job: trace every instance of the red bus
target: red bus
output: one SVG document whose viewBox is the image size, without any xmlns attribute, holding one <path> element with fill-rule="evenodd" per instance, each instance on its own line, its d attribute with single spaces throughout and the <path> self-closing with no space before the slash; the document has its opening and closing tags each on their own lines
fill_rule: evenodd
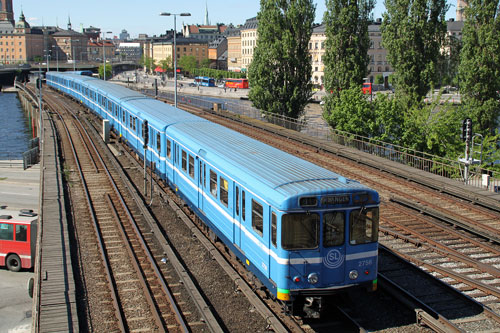
<svg viewBox="0 0 500 333">
<path fill-rule="evenodd" d="M 247 89 L 249 88 L 248 79 L 226 79 L 226 83 L 225 84 L 226 88 L 234 88 Z"/>
<path fill-rule="evenodd" d="M 363 94 L 370 94 L 371 96 L 372 90 L 372 83 L 368 83 L 367 82 L 363 83 L 363 85 L 362 90 Z"/>
<path fill-rule="evenodd" d="M 35 258 L 37 227 L 37 221 L 36 214 L 29 210 L 22 210 L 18 212 L 12 211 L 0 210 L 0 266 L 6 266 L 10 271 L 18 272 L 22 268 L 29 269 L 33 267 L 35 262 Z"/>
</svg>

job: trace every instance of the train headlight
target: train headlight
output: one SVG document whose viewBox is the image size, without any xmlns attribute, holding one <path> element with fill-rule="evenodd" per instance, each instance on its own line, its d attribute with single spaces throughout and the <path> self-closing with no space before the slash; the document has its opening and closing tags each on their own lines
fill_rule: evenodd
<svg viewBox="0 0 500 333">
<path fill-rule="evenodd" d="M 349 277 L 352 281 L 353 280 L 357 279 L 359 274 L 358 273 L 356 270 L 353 270 L 349 272 Z"/>
<path fill-rule="evenodd" d="M 317 273 L 310 273 L 308 276 L 308 282 L 311 284 L 316 284 L 319 280 L 319 278 Z"/>
</svg>

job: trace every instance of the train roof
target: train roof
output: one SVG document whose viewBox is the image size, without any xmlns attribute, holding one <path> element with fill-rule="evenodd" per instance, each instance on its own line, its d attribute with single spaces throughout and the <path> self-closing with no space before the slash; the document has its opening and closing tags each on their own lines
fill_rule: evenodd
<svg viewBox="0 0 500 333">
<path fill-rule="evenodd" d="M 149 123 L 163 132 L 167 126 L 181 122 L 206 122 L 208 121 L 197 116 L 174 107 L 168 104 L 151 98 L 145 99 L 135 99 L 129 100 L 121 104 L 129 111 L 143 119 L 146 114 Z"/>
<path fill-rule="evenodd" d="M 286 201 L 302 196 L 331 194 L 335 192 L 348 193 L 361 190 L 371 191 L 368 187 L 321 167 L 246 136 L 217 124 L 210 122 L 202 123 L 180 123 L 169 127 L 166 132 L 174 134 L 177 138 L 203 157 L 212 162 L 216 168 L 220 168 L 228 175 L 256 193 L 265 193 L 264 199 L 271 202 L 277 207 L 283 208 Z"/>
<path fill-rule="evenodd" d="M 106 95 L 111 95 L 113 100 L 120 102 L 123 100 L 136 99 L 147 99 L 148 97 L 141 93 L 134 91 L 122 86 L 92 77 L 73 73 L 67 73 L 49 72 L 48 74 L 61 77 L 66 79 L 70 79 L 75 82 L 85 85 L 91 85 Z"/>
</svg>

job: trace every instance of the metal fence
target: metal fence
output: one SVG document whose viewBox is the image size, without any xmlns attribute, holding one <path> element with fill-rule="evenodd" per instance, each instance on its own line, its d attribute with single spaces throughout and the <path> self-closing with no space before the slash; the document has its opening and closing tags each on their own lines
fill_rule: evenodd
<svg viewBox="0 0 500 333">
<path fill-rule="evenodd" d="M 463 165 L 459 162 L 403 147 L 330 128 L 327 124 L 314 124 L 308 121 L 307 114 L 298 119 L 263 112 L 255 108 L 242 105 L 238 103 L 229 102 L 219 103 L 196 97 L 178 94 L 177 99 L 179 104 L 185 104 L 207 109 L 214 110 L 214 104 L 218 104 L 218 110 L 227 111 L 252 118 L 259 119 L 318 138 L 349 147 L 424 171 L 494 192 L 500 192 L 500 173 L 477 167 L 472 168 L 469 173 L 469 179 L 465 183 Z M 159 96 L 170 100 L 174 100 L 174 93 L 161 91 Z M 141 89 L 142 93 L 154 96 L 155 91 L 150 89 Z"/>
</svg>

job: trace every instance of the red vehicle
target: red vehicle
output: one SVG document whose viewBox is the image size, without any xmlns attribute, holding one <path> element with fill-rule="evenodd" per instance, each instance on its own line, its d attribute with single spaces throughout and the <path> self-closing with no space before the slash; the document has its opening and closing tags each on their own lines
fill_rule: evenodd
<svg viewBox="0 0 500 333">
<path fill-rule="evenodd" d="M 18 272 L 22 268 L 29 269 L 33 267 L 35 260 L 37 225 L 38 218 L 36 218 L 36 214 L 29 210 L 21 210 L 20 212 L 0 210 L 0 266 L 6 266 L 10 271 Z"/>
<path fill-rule="evenodd" d="M 225 84 L 226 88 L 236 88 L 245 89 L 249 88 L 248 79 L 226 79 L 226 83 Z"/>
<path fill-rule="evenodd" d="M 362 90 L 363 94 L 370 94 L 371 96 L 372 92 L 372 83 L 363 83 L 363 85 Z"/>
</svg>

